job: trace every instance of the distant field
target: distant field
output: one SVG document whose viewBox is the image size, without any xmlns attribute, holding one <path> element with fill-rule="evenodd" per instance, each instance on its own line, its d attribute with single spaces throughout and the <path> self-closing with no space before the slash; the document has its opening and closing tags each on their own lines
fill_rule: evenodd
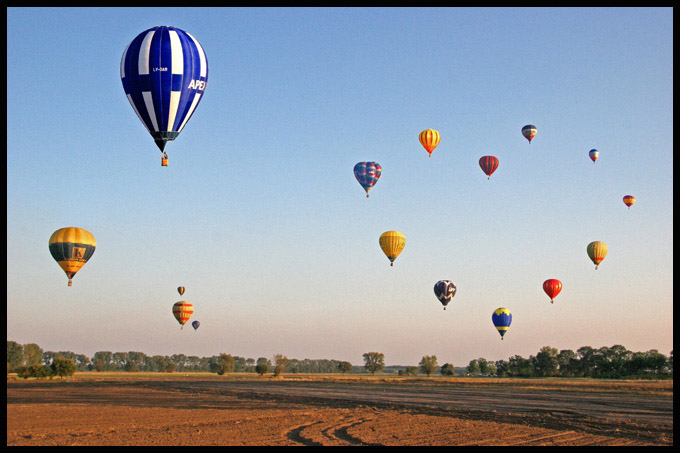
<svg viewBox="0 0 680 453">
<path fill-rule="evenodd" d="M 572 379 L 502 379 L 350 374 L 285 374 L 276 378 L 269 374 L 262 377 L 251 373 L 234 373 L 223 376 L 207 373 L 76 373 L 71 381 L 7 379 L 7 445 L 673 445 L 673 381 L 651 381 Z"/>
</svg>

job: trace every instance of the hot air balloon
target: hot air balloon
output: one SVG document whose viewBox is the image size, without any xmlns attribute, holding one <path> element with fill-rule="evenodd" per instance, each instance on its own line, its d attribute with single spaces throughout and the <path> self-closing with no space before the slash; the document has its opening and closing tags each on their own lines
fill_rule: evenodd
<svg viewBox="0 0 680 453">
<path fill-rule="evenodd" d="M 498 167 L 500 161 L 496 157 L 492 156 L 484 156 L 480 158 L 479 163 L 480 166 L 483 171 L 488 177 L 487 179 L 490 179 L 490 175 L 493 174 Z"/>
<path fill-rule="evenodd" d="M 85 229 L 74 227 L 66 227 L 58 230 L 53 233 L 49 240 L 49 250 L 52 256 L 65 272 L 68 278 L 68 286 L 72 286 L 72 279 L 75 275 L 92 256 L 96 248 L 96 241 L 93 235 Z"/>
<path fill-rule="evenodd" d="M 492 321 L 501 336 L 502 340 L 510 325 L 512 321 L 512 315 L 508 309 L 502 307 L 495 310 L 492 315 Z"/>
<path fill-rule="evenodd" d="M 628 210 L 636 201 L 636 199 L 634 196 L 630 195 L 627 195 L 623 197 L 623 201 L 626 206 L 628 206 Z"/>
<path fill-rule="evenodd" d="M 390 266 L 393 266 L 394 261 L 405 247 L 405 236 L 401 233 L 397 231 L 386 231 L 379 237 L 379 243 L 381 248 L 390 261 Z"/>
<path fill-rule="evenodd" d="M 598 159 L 599 155 L 599 151 L 596 149 L 591 149 L 589 152 L 589 156 L 592 161 L 594 162 Z"/>
<path fill-rule="evenodd" d="M 439 132 L 433 129 L 426 129 L 419 134 L 419 140 L 421 144 L 426 150 L 428 153 L 428 157 L 431 157 L 432 152 L 438 145 L 440 143 L 441 137 Z"/>
<path fill-rule="evenodd" d="M 174 316 L 182 327 L 180 328 L 183 329 L 184 324 L 189 320 L 192 315 L 194 310 L 192 304 L 188 302 L 184 301 L 177 301 L 173 306 L 172 312 Z"/>
<path fill-rule="evenodd" d="M 381 175 L 382 167 L 376 162 L 359 162 L 354 167 L 354 176 L 366 192 L 367 199 L 369 196 L 368 192 L 377 182 Z"/>
<path fill-rule="evenodd" d="M 556 279 L 547 279 L 543 284 L 543 288 L 545 292 L 550 298 L 552 304 L 554 298 L 559 294 L 562 289 L 562 282 Z"/>
<path fill-rule="evenodd" d="M 434 291 L 435 295 L 443 305 L 445 310 L 448 303 L 451 301 L 455 294 L 457 289 L 453 282 L 446 280 L 439 280 L 434 286 Z"/>
<path fill-rule="evenodd" d="M 197 320 L 196 320 L 192 322 L 192 327 L 193 327 L 195 331 L 199 328 L 200 324 L 201 323 Z"/>
<path fill-rule="evenodd" d="M 537 128 L 533 125 L 525 125 L 522 129 L 521 131 L 523 136 L 531 143 L 531 141 L 535 136 L 537 132 Z"/>
<path fill-rule="evenodd" d="M 177 289 L 177 290 L 180 295 L 180 296 L 184 294 L 185 293 L 185 289 L 187 289 L 183 286 L 179 286 Z"/>
<path fill-rule="evenodd" d="M 203 49 L 197 40 L 190 34 L 178 28 L 170 26 L 157 26 L 140 33 L 126 48 L 122 57 L 120 70 L 123 87 L 126 95 L 135 112 L 147 129 L 163 154 L 161 166 L 167 166 L 167 155 L 164 150 L 167 141 L 175 139 L 182 130 L 202 98 L 208 80 L 208 63 Z"/>
<path fill-rule="evenodd" d="M 608 248 L 606 243 L 599 241 L 595 241 L 588 244 L 587 249 L 587 253 L 590 258 L 596 266 L 595 267 L 596 271 L 599 265 L 606 256 L 608 252 Z"/>
</svg>

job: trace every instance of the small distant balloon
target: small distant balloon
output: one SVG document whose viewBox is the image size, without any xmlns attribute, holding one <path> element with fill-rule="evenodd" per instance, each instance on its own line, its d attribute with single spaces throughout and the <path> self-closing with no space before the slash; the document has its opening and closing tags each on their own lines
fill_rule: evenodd
<svg viewBox="0 0 680 453">
<path fill-rule="evenodd" d="M 184 294 L 185 293 L 185 289 L 187 289 L 183 286 L 179 286 L 177 289 L 177 290 L 180 295 L 180 296 Z"/>
<path fill-rule="evenodd" d="M 492 315 L 492 321 L 495 327 L 501 336 L 502 340 L 510 325 L 512 321 L 512 315 L 508 309 L 502 307 L 495 310 Z"/>
<path fill-rule="evenodd" d="M 354 176 L 366 192 L 366 197 L 369 198 L 369 190 L 372 189 L 379 179 L 381 175 L 382 169 L 380 165 L 376 162 L 359 162 L 354 167 Z"/>
<path fill-rule="evenodd" d="M 390 261 L 390 266 L 393 266 L 393 262 L 399 255 L 405 247 L 405 236 L 401 233 L 397 231 L 386 231 L 379 237 L 379 243 L 381 248 Z"/>
<path fill-rule="evenodd" d="M 440 143 L 441 137 L 439 132 L 433 129 L 426 129 L 419 134 L 419 140 L 421 144 L 426 150 L 428 153 L 428 157 L 431 157 L 432 152 L 438 145 Z"/>
<path fill-rule="evenodd" d="M 630 195 L 627 195 L 623 197 L 623 201 L 626 206 L 628 206 L 628 209 L 636 202 L 636 198 L 634 196 Z"/>
<path fill-rule="evenodd" d="M 599 151 L 596 149 L 591 149 L 589 152 L 589 156 L 592 161 L 594 162 L 598 159 L 599 155 Z"/>
<path fill-rule="evenodd" d="M 487 179 L 490 179 L 490 176 L 495 172 L 499 165 L 499 160 L 494 156 L 484 156 L 480 158 L 479 163 L 480 166 L 483 171 L 488 177 Z"/>
<path fill-rule="evenodd" d="M 454 283 L 449 280 L 441 280 L 434 284 L 434 291 L 435 295 L 444 307 L 445 311 L 447 305 L 452 299 L 455 295 L 457 289 Z"/>
<path fill-rule="evenodd" d="M 595 269 L 597 270 L 599 265 L 603 260 L 606 256 L 608 252 L 607 244 L 601 241 L 595 241 L 588 244 L 587 249 L 587 253 L 589 257 L 595 265 Z"/>
<path fill-rule="evenodd" d="M 193 327 L 195 331 L 199 328 L 200 324 L 201 323 L 197 320 L 196 320 L 192 322 L 192 327 Z"/>
<path fill-rule="evenodd" d="M 547 279 L 543 284 L 543 288 L 546 294 L 550 297 L 551 303 L 553 303 L 553 299 L 559 294 L 562 289 L 562 281 L 555 279 Z"/>
<path fill-rule="evenodd" d="M 525 125 L 522 129 L 521 131 L 523 136 L 531 143 L 531 141 L 535 136 L 537 132 L 537 128 L 533 125 Z"/>
</svg>

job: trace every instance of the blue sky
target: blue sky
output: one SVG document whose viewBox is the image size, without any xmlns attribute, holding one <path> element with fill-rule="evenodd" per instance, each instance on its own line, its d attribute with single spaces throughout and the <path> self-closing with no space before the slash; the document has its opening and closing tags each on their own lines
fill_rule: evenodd
<svg viewBox="0 0 680 453">
<path fill-rule="evenodd" d="M 35 342 L 47 350 L 68 350 L 89 355 L 101 350 L 208 356 L 224 352 L 245 357 L 331 358 L 361 364 L 363 352 L 382 351 L 388 364 L 414 365 L 426 354 L 461 367 L 478 356 L 493 360 L 534 354 L 547 345 L 561 349 L 623 345 L 633 351 L 671 352 L 673 332 L 673 173 L 673 25 L 671 8 L 368 8 L 7 8 L 7 338 L 22 343 Z M 168 145 L 169 167 L 160 167 L 160 153 L 123 94 L 119 66 L 124 49 L 137 34 L 156 25 L 174 25 L 194 35 L 203 46 L 210 66 L 205 96 L 180 136 Z M 68 288 L 65 275 L 49 254 L 47 243 L 52 232 L 67 225 L 85 228 L 97 238 L 97 251 Z M 384 172 L 368 198 L 351 172 L 358 161 L 379 161 Z M 406 236 L 406 246 L 392 268 L 378 245 L 379 235 L 396 229 Z M 170 308 L 181 298 L 192 303 L 201 329 L 179 328 Z M 502 343 L 491 322 L 491 312 L 500 306 L 512 310 L 513 324 Z M 435 281 L 451 279 L 459 289 L 445 312 L 433 294 Z M 443 138 L 429 159 L 417 139 L 420 130 L 436 128 Z M 597 271 L 585 253 L 588 242 L 606 241 L 610 252 Z M 481 155 L 497 155 L 500 166 L 488 181 L 477 163 Z M 564 287 L 552 306 L 541 285 L 548 277 L 562 280 Z M 539 132 L 530 145 L 519 133 L 524 124 L 535 124 Z M 621 200 L 628 193 L 638 197 L 630 211 Z M 587 156 L 592 147 L 601 152 L 595 165 Z M 182 298 L 175 292 L 180 284 L 188 289 Z"/>
</svg>

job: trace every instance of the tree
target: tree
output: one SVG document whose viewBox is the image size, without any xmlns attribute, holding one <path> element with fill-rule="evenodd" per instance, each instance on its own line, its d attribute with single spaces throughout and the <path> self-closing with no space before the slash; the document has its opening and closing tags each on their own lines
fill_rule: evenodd
<svg viewBox="0 0 680 453">
<path fill-rule="evenodd" d="M 76 370 L 76 366 L 73 360 L 69 359 L 60 356 L 56 356 L 51 365 L 52 374 L 60 377 L 60 378 L 72 376 Z"/>
<path fill-rule="evenodd" d="M 442 375 L 451 376 L 455 375 L 454 365 L 453 364 L 445 363 L 441 368 L 440 372 Z"/>
<path fill-rule="evenodd" d="M 266 362 L 260 362 L 256 364 L 255 368 L 255 372 L 262 376 L 269 371 L 269 366 Z"/>
<path fill-rule="evenodd" d="M 343 373 L 351 372 L 353 368 L 353 367 L 350 362 L 345 361 L 341 361 L 338 365 L 338 370 Z"/>
<path fill-rule="evenodd" d="M 474 359 L 470 361 L 468 366 L 467 367 L 467 373 L 474 376 L 475 374 L 480 372 L 480 368 L 477 360 L 475 359 Z"/>
<path fill-rule="evenodd" d="M 547 346 L 543 346 L 536 356 L 534 363 L 534 368 L 536 376 L 547 377 L 556 376 L 559 364 L 558 359 L 558 349 Z"/>
<path fill-rule="evenodd" d="M 95 370 L 100 371 L 111 371 L 114 367 L 112 361 L 113 355 L 111 351 L 99 351 L 94 354 L 92 361 L 95 366 Z"/>
<path fill-rule="evenodd" d="M 13 370 L 24 363 L 23 350 L 23 346 L 15 341 L 7 341 L 7 356 L 6 358 L 11 370 Z"/>
<path fill-rule="evenodd" d="M 418 368 L 414 366 L 409 366 L 404 369 L 398 371 L 398 375 L 403 376 L 417 376 L 418 372 Z"/>
<path fill-rule="evenodd" d="M 384 353 L 372 352 L 368 352 L 363 354 L 364 362 L 365 369 L 372 373 L 373 376 L 377 371 L 381 371 L 385 368 L 384 357 Z"/>
<path fill-rule="evenodd" d="M 487 375 L 489 372 L 489 362 L 484 358 L 479 358 L 478 357 L 477 362 L 479 368 L 479 372 L 483 375 Z"/>
<path fill-rule="evenodd" d="M 229 354 L 221 353 L 219 357 L 217 372 L 218 375 L 222 375 L 226 373 L 234 372 L 235 361 L 234 357 Z"/>
<path fill-rule="evenodd" d="M 42 359 L 43 351 L 36 343 L 30 343 L 23 345 L 23 350 L 24 364 L 27 366 L 35 365 L 40 363 Z"/>
<path fill-rule="evenodd" d="M 289 362 L 289 359 L 281 354 L 276 354 L 274 357 L 274 375 L 278 377 L 281 373 L 285 371 L 287 366 Z"/>
<path fill-rule="evenodd" d="M 437 360 L 436 356 L 423 356 L 419 364 L 420 370 L 424 373 L 429 377 L 432 373 L 436 371 L 438 367 Z"/>
</svg>

